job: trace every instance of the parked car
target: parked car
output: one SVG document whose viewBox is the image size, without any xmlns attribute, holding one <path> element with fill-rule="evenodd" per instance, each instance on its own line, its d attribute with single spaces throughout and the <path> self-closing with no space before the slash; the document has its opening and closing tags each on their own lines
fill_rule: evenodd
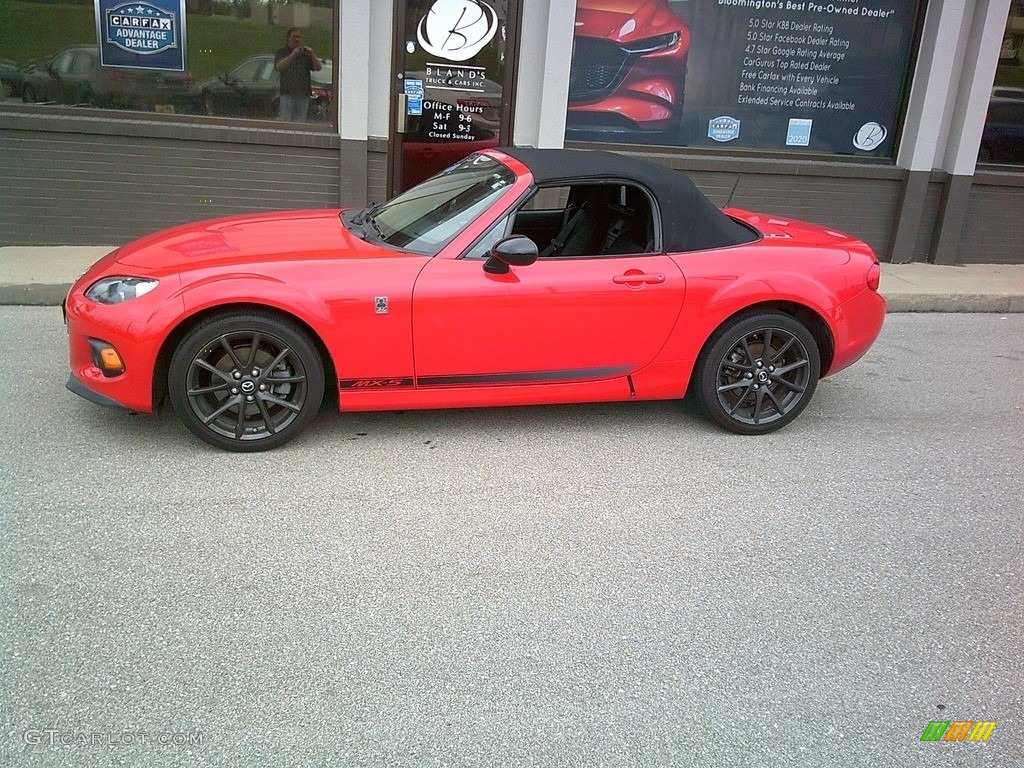
<svg viewBox="0 0 1024 768">
<path fill-rule="evenodd" d="M 203 82 L 199 86 L 204 113 L 214 115 L 260 118 L 275 118 L 278 113 L 279 102 L 280 72 L 274 67 L 274 55 L 262 54 L 248 58 L 229 72 Z M 323 60 L 323 69 L 310 73 L 312 82 L 310 112 L 310 119 L 329 121 L 331 117 L 332 82 L 333 72 L 331 60 Z"/>
<path fill-rule="evenodd" d="M 991 97 L 996 98 L 1014 99 L 1019 100 L 1024 100 L 1024 88 L 1009 86 L 996 86 L 992 88 Z"/>
<path fill-rule="evenodd" d="M 613 139 L 626 135 L 631 143 L 647 141 L 674 142 L 680 126 L 690 39 L 689 29 L 670 8 L 666 0 L 579 0 L 577 4 L 576 25 L 569 86 L 566 137 L 582 139 Z"/>
<path fill-rule="evenodd" d="M 819 378 L 849 367 L 869 349 L 884 324 L 885 302 L 878 293 L 880 266 L 868 245 L 846 234 L 795 220 L 715 207 L 679 172 L 609 152 L 515 149 L 479 152 L 383 205 L 357 209 L 266 213 L 194 223 L 151 235 L 114 251 L 89 269 L 73 286 L 64 304 L 70 343 L 70 390 L 98 403 L 150 413 L 166 395 L 188 429 L 211 445 L 234 451 L 257 451 L 283 445 L 316 418 L 328 383 L 342 411 L 389 410 L 681 398 L 691 389 L 714 422 L 735 433 L 764 434 L 789 424 L 809 404 Z"/>
<path fill-rule="evenodd" d="M 0 59 L 0 100 L 6 99 L 10 97 L 21 97 L 23 78 L 20 68 L 12 61 L 4 59 Z"/>
<path fill-rule="evenodd" d="M 1024 164 L 1024 91 L 1019 94 L 1010 92 L 1010 95 L 996 96 L 990 100 L 983 131 L 978 160 L 983 163 L 1008 164 Z M 1010 89 L 1001 89 L 1005 94 Z"/>
<path fill-rule="evenodd" d="M 310 119 L 317 122 L 331 123 L 334 115 L 332 107 L 333 99 L 333 62 L 329 59 L 322 59 L 322 69 L 311 73 L 311 92 Z"/>
<path fill-rule="evenodd" d="M 22 99 L 26 102 L 46 102 L 148 111 L 173 112 L 192 112 L 195 106 L 196 91 L 192 75 L 186 72 L 145 71 L 101 66 L 96 46 L 75 46 L 61 51 L 49 59 L 29 65 L 23 71 Z"/>
</svg>

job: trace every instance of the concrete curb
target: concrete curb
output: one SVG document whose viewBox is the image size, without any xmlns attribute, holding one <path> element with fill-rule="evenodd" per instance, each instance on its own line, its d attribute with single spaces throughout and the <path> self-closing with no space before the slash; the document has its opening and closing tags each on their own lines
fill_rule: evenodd
<svg viewBox="0 0 1024 768">
<path fill-rule="evenodd" d="M 887 297 L 887 313 L 988 313 L 999 314 L 1024 313 L 1024 296 L 1004 296 L 981 294 L 934 294 L 899 294 Z"/>
<path fill-rule="evenodd" d="M 14 285 L 0 285 L 0 306 L 60 306 L 72 286 L 68 284 L 36 284 Z"/>
</svg>

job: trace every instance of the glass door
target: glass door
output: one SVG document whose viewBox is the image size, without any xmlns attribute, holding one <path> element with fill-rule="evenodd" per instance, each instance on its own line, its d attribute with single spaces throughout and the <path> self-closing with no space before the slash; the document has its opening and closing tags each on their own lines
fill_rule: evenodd
<svg viewBox="0 0 1024 768">
<path fill-rule="evenodd" d="M 389 195 L 404 191 L 476 150 L 509 144 L 519 0 L 396 0 L 395 34 L 393 56 L 392 131 L 389 142 Z"/>
</svg>

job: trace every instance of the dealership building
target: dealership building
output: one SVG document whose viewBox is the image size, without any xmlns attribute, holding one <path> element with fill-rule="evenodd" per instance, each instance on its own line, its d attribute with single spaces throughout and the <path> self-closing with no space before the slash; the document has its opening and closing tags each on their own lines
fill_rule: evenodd
<svg viewBox="0 0 1024 768">
<path fill-rule="evenodd" d="M 0 104 L 0 245 L 111 245 L 175 224 L 242 212 L 363 205 L 385 199 L 479 147 L 598 148 L 640 157 L 687 173 L 715 204 L 814 221 L 858 235 L 885 261 L 947 264 L 1024 263 L 1024 5 L 1016 0 L 474 0 L 321 0 L 309 3 L 221 2 L 214 0 L 92 0 L 62 4 L 13 0 L 0 27 L 5 99 Z M 310 108 L 305 120 L 278 120 L 279 71 L 291 27 L 300 27 L 309 54 Z"/>
</svg>

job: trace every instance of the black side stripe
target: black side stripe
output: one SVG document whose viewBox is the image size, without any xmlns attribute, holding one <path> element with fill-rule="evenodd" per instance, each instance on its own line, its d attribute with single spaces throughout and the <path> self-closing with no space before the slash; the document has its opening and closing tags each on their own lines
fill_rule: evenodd
<svg viewBox="0 0 1024 768">
<path fill-rule="evenodd" d="M 535 383 L 540 384 L 603 379 L 627 375 L 635 366 L 617 366 L 601 368 L 492 374 L 479 374 L 445 375 L 413 378 L 351 379 L 339 379 L 339 388 L 351 390 L 386 389 L 417 387 L 442 387 L 484 385 L 523 384 Z"/>
<path fill-rule="evenodd" d="M 620 366 L 601 368 L 493 374 L 474 374 L 420 377 L 416 379 L 417 386 L 429 387 L 440 386 L 489 385 L 500 384 L 533 383 L 555 383 L 580 380 L 608 378 L 627 374 L 632 370 L 632 366 Z"/>
</svg>

